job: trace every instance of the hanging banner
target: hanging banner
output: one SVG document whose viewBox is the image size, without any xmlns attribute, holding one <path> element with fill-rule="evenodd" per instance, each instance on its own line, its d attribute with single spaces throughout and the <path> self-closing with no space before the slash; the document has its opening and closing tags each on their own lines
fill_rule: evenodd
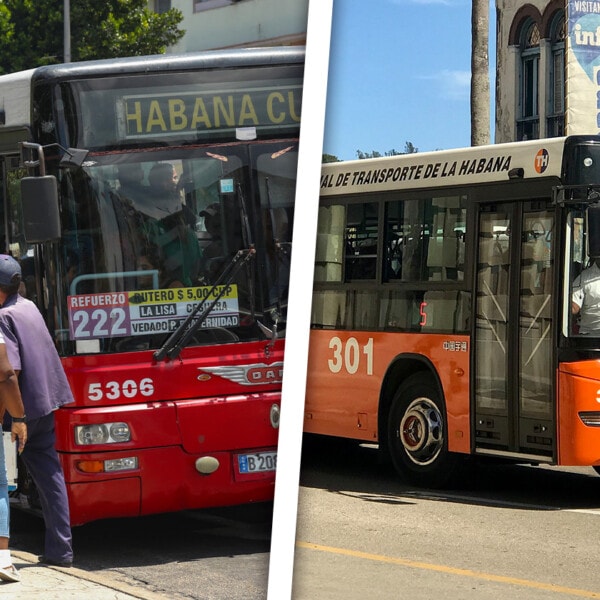
<svg viewBox="0 0 600 600">
<path fill-rule="evenodd" d="M 568 30 L 566 58 L 567 62 L 566 97 L 566 134 L 594 134 L 600 131 L 600 1 L 580 0 L 567 0 Z"/>
</svg>

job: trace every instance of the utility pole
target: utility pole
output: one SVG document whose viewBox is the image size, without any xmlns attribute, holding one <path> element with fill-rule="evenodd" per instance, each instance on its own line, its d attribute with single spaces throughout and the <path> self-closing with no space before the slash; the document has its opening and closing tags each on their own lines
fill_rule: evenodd
<svg viewBox="0 0 600 600">
<path fill-rule="evenodd" d="M 71 62 L 71 43 L 70 20 L 70 0 L 64 0 L 64 29 L 64 63 L 68 63 Z"/>
<path fill-rule="evenodd" d="M 471 26 L 472 34 L 471 67 L 471 146 L 490 144 L 490 92 L 488 51 L 489 47 L 489 0 L 472 0 L 472 22 Z"/>
</svg>

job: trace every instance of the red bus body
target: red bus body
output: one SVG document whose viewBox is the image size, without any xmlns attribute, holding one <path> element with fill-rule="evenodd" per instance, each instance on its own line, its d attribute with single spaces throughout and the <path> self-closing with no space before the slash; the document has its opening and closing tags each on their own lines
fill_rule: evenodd
<svg viewBox="0 0 600 600">
<path fill-rule="evenodd" d="M 203 507 L 222 506 L 272 500 L 275 471 L 252 474 L 240 473 L 236 455 L 246 452 L 276 451 L 277 431 L 272 418 L 274 407 L 279 407 L 283 349 L 283 344 L 279 342 L 277 348 L 265 361 L 264 344 L 251 344 L 238 356 L 217 354 L 210 348 L 203 352 L 193 348 L 184 352 L 180 360 L 164 363 L 153 362 L 151 353 L 122 354 L 116 367 L 110 356 L 75 357 L 64 360 L 66 372 L 77 399 L 77 407 L 67 406 L 57 411 L 57 443 L 67 480 L 72 523 L 76 525 L 101 518 L 143 515 Z M 128 421 L 132 434 L 131 441 L 117 445 L 108 452 L 89 447 L 83 452 L 74 445 L 73 425 L 98 422 Z M 136 456 L 140 466 L 131 472 L 98 474 L 94 468 L 105 460 Z M 258 383 L 249 377 L 244 385 L 230 381 L 226 369 L 220 377 L 214 370 L 236 368 L 261 373 L 260 392 L 252 392 Z M 218 460 L 218 468 L 210 474 L 201 474 L 196 467 L 196 461 L 209 457 Z M 86 397 L 91 385 L 102 389 L 106 400 L 93 401 Z M 153 391 L 144 395 L 138 391 L 141 381 L 151 382 Z M 118 390 L 120 398 L 110 399 L 111 390 Z M 126 393 L 128 404 L 121 404 Z"/>
<path fill-rule="evenodd" d="M 76 401 L 56 411 L 57 448 L 64 468 L 73 526 L 95 520 L 273 500 L 275 477 L 304 57 L 304 47 L 243 49 L 86 62 L 50 66 L 0 77 L 5 116 L 0 129 L 0 169 L 8 223 L 2 223 L 2 249 L 22 261 L 24 294 L 38 305 L 59 352 Z M 34 485 L 20 465 L 22 504 L 38 510 Z"/>
</svg>

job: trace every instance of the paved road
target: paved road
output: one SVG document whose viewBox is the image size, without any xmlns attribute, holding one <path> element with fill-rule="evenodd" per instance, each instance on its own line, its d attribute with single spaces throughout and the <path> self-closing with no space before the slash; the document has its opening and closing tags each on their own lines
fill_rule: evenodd
<svg viewBox="0 0 600 600">
<path fill-rule="evenodd" d="M 380 463 L 374 450 L 348 446 L 344 443 L 308 443 L 304 454 L 299 501 L 298 526 L 293 593 L 294 600 L 311 600 L 318 598 L 349 600 L 369 598 L 424 600 L 443 597 L 448 600 L 514 600 L 569 600 L 577 598 L 600 598 L 600 570 L 597 565 L 598 531 L 600 524 L 600 477 L 591 469 L 564 469 L 516 466 L 478 466 L 472 479 L 461 488 L 437 493 L 404 485 L 388 465 Z"/>
<path fill-rule="evenodd" d="M 131 592 L 130 586 L 135 586 L 166 595 L 173 600 L 262 600 L 266 597 L 272 508 L 271 503 L 251 506 L 160 515 L 136 519 L 108 520 L 88 524 L 74 529 L 75 567 L 90 573 L 102 573 L 124 582 L 124 588 Z M 42 552 L 43 526 L 40 518 L 12 509 L 12 547 L 36 555 Z"/>
</svg>

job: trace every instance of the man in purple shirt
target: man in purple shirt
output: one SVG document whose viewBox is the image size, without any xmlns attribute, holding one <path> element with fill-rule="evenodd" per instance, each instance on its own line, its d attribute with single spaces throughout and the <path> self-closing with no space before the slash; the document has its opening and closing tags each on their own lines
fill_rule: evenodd
<svg viewBox="0 0 600 600">
<path fill-rule="evenodd" d="M 28 439 L 22 455 L 24 463 L 38 490 L 46 529 L 44 555 L 40 557 L 40 562 L 50 565 L 70 567 L 73 560 L 72 540 L 68 500 L 63 472 L 55 446 L 55 432 L 54 411 L 61 406 L 74 401 L 61 361 L 43 318 L 35 304 L 18 294 L 21 277 L 21 267 L 15 259 L 7 255 L 0 255 L 0 331 L 4 337 L 9 360 L 18 377 L 21 394 L 27 418 Z"/>
</svg>

